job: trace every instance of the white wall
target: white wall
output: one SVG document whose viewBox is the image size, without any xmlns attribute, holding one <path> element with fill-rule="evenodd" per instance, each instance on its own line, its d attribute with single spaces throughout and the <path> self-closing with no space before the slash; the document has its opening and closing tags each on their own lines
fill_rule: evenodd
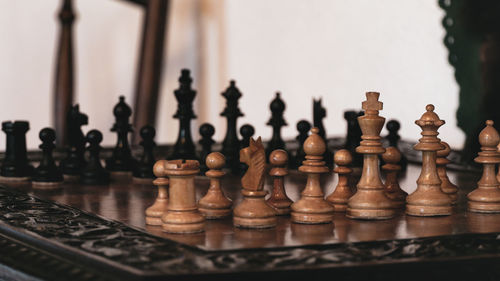
<svg viewBox="0 0 500 281">
<path fill-rule="evenodd" d="M 321 97 L 328 110 L 325 126 L 329 136 L 344 135 L 346 128 L 342 115 L 344 110 L 360 107 L 365 91 L 380 91 L 384 107 L 380 115 L 402 121 L 402 138 L 417 141 L 420 130 L 413 122 L 424 112 L 426 103 L 435 103 L 437 113 L 448 122 L 440 131 L 442 138 L 458 149 L 462 144 L 465 135 L 456 127 L 455 112 L 458 106 L 458 89 L 453 77 L 453 69 L 447 63 L 447 52 L 441 41 L 445 33 L 441 25 L 443 14 L 435 0 L 379 0 L 334 0 L 284 0 L 262 1 L 175 0 L 171 7 L 165 63 L 158 118 L 158 143 L 175 141 L 178 121 L 171 119 L 177 105 L 173 94 L 181 68 L 187 67 L 193 70 L 194 86 L 198 91 L 195 107 L 198 118 L 193 124 L 193 135 L 198 138 L 197 127 L 204 122 L 212 122 L 217 128 L 216 140 L 222 140 L 225 130 L 225 120 L 218 116 L 225 105 L 220 93 L 227 87 L 229 79 L 235 79 L 244 96 L 240 101 L 240 108 L 245 114 L 238 124 L 251 123 L 265 140 L 271 136 L 271 130 L 266 124 L 270 116 L 268 106 L 276 91 L 281 91 L 287 106 L 285 116 L 289 124 L 283 131 L 284 138 L 293 138 L 296 134 L 295 124 L 299 119 L 312 119 L 312 97 Z M 76 68 L 76 98 L 90 118 L 89 128 L 98 128 L 105 133 L 105 144 L 113 144 L 116 138 L 108 131 L 113 122 L 112 109 L 119 95 L 125 95 L 130 103 L 132 98 L 143 12 L 138 7 L 118 1 L 87 0 L 74 2 L 78 17 L 75 24 Z M 51 123 L 53 66 L 57 32 L 56 14 L 59 8 L 58 0 L 0 0 L 0 120 L 29 119 L 32 129 L 27 137 L 30 148 L 38 146 L 37 131 Z M 0 140 L 0 147 L 4 146 L 4 136 Z"/>
</svg>

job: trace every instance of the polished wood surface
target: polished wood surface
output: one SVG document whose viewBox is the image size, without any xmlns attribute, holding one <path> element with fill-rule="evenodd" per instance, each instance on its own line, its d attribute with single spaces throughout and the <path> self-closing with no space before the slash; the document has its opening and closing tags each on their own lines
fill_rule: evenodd
<svg viewBox="0 0 500 281">
<path fill-rule="evenodd" d="M 256 230 L 233 227 L 231 219 L 206 221 L 204 233 L 192 234 L 169 234 L 162 232 L 161 226 L 146 226 L 144 210 L 153 204 L 157 195 L 157 189 L 152 185 L 141 185 L 132 182 L 130 178 L 124 178 L 109 185 L 97 186 L 63 183 L 61 190 L 51 191 L 34 190 L 30 184 L 7 184 L 29 192 L 39 197 L 52 200 L 112 219 L 117 220 L 159 236 L 208 250 L 226 250 L 231 249 L 284 247 L 366 241 L 401 239 L 470 233 L 481 233 L 500 232 L 500 214 L 484 214 L 467 212 L 465 195 L 475 187 L 480 175 L 475 173 L 448 171 L 449 179 L 459 187 L 459 202 L 451 216 L 437 217 L 417 217 L 407 216 L 401 211 L 395 218 L 381 221 L 369 221 L 348 219 L 343 213 L 335 214 L 333 224 L 319 225 L 307 225 L 291 223 L 290 217 L 279 217 L 276 229 Z M 292 171 L 284 180 L 288 195 L 293 201 L 297 201 L 306 182 L 306 176 L 296 171 Z M 236 204 L 242 201 L 240 177 L 227 175 L 222 181 L 224 192 Z M 400 178 L 400 187 L 410 193 L 416 189 L 416 180 L 420 172 L 421 166 L 409 165 L 407 173 Z M 330 172 L 322 177 L 321 186 L 326 194 L 332 193 L 338 181 L 337 176 Z M 200 199 L 207 192 L 210 182 L 209 178 L 201 176 L 195 178 L 196 198 Z M 271 190 L 272 182 L 271 177 L 266 177 L 265 190 Z M 356 184 L 357 179 L 351 178 L 350 182 L 352 186 Z"/>
</svg>

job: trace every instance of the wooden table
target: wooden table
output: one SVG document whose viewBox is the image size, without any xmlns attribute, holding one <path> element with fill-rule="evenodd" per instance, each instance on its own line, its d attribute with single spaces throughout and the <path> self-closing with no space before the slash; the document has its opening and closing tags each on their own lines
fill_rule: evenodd
<svg viewBox="0 0 500 281">
<path fill-rule="evenodd" d="M 154 200 L 157 190 L 151 185 L 133 184 L 128 178 L 122 178 L 107 186 L 86 186 L 66 183 L 57 191 L 34 191 L 29 184 L 20 185 L 4 184 L 0 187 L 0 258 L 0 276 L 20 276 L 32 281 L 34 277 L 50 280 L 165 280 L 168 276 L 176 280 L 217 278 L 217 280 L 236 280 L 260 278 L 278 280 L 330 279 L 343 278 L 357 279 L 412 280 L 445 278 L 466 279 L 498 279 L 500 275 L 500 214 L 476 214 L 465 211 L 465 195 L 474 188 L 480 174 L 464 172 L 449 172 L 450 179 L 460 187 L 460 201 L 452 216 L 425 218 L 406 216 L 401 212 L 396 218 L 382 221 L 349 220 L 342 214 L 336 214 L 332 225 L 303 225 L 291 223 L 288 217 L 280 217 L 276 229 L 256 230 L 233 228 L 231 220 L 207 221 L 205 233 L 185 235 L 166 234 L 158 227 L 145 226 L 144 211 Z M 289 197 L 296 200 L 305 184 L 305 177 L 293 170 L 285 183 Z M 401 187 L 408 192 L 414 191 L 420 170 L 419 166 L 411 165 L 401 179 Z M 239 177 L 229 176 L 223 180 L 223 188 L 228 196 L 237 202 L 241 199 Z M 323 178 L 324 193 L 329 194 L 337 182 L 337 175 L 329 174 Z M 201 176 L 196 179 L 198 200 L 208 190 L 208 179 Z"/>
</svg>

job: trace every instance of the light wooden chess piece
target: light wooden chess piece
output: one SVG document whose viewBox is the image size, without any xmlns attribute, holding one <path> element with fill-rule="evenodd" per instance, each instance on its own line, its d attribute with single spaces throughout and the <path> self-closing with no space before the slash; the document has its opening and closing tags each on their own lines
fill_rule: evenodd
<svg viewBox="0 0 500 281">
<path fill-rule="evenodd" d="M 206 158 L 206 166 L 209 170 L 204 174 L 210 178 L 210 185 L 206 195 L 198 201 L 198 206 L 199 210 L 206 219 L 217 219 L 227 217 L 231 215 L 231 211 L 232 201 L 225 196 L 221 188 L 221 179 L 225 174 L 225 172 L 221 170 L 225 165 L 226 162 L 223 154 L 218 152 L 211 152 Z"/>
<path fill-rule="evenodd" d="M 301 194 L 301 198 L 296 202 L 292 204 L 291 221 L 297 223 L 310 224 L 333 223 L 334 207 L 329 204 L 324 198 L 324 194 L 320 185 L 320 175 L 330 171 L 323 160 L 323 155 L 326 150 L 326 145 L 323 139 L 318 135 L 319 131 L 318 127 L 311 128 L 311 134 L 306 140 L 303 145 L 306 155 L 302 165 L 299 167 L 299 171 L 307 174 L 307 182 L 305 187 Z"/>
<path fill-rule="evenodd" d="M 500 136 L 493 126 L 494 122 L 491 120 L 486 120 L 486 126 L 479 135 L 479 141 L 481 145 L 481 149 L 474 161 L 483 165 L 483 173 L 481 178 L 478 183 L 478 187 L 467 195 L 468 201 L 468 210 L 472 212 L 487 213 L 500 213 L 500 185 L 495 175 L 495 170 L 496 164 L 500 163 L 500 155 L 497 150 L 497 146 L 500 141 Z"/>
<path fill-rule="evenodd" d="M 162 227 L 163 231 L 171 233 L 194 233 L 204 231 L 204 218 L 197 209 L 194 181 L 194 177 L 199 173 L 199 162 L 195 160 L 171 160 L 163 162 L 164 175 L 168 176 L 170 185 L 169 190 L 170 196 L 167 208 L 167 212 L 162 215 Z"/>
<path fill-rule="evenodd" d="M 458 200 L 458 187 L 451 182 L 447 174 L 446 165 L 452 162 L 447 158 L 451 151 L 451 149 L 447 142 L 441 141 L 441 144 L 445 146 L 445 148 L 437 151 L 437 157 L 436 161 L 437 169 L 438 174 L 441 181 L 441 190 L 449 196 L 452 200 L 452 204 L 456 204 Z"/>
<path fill-rule="evenodd" d="M 266 159 L 265 151 L 260 136 L 256 141 L 251 137 L 249 146 L 240 150 L 240 161 L 247 164 L 249 168 L 242 178 L 242 191 L 243 199 L 241 203 L 235 207 L 233 214 L 233 224 L 238 227 L 251 228 L 266 228 L 275 227 L 277 223 L 276 214 L 273 208 L 266 203 L 265 198 L 267 192 L 263 190 L 265 173 Z"/>
<path fill-rule="evenodd" d="M 147 208 L 145 212 L 146 216 L 145 220 L 147 225 L 151 225 L 162 226 L 161 216 L 167 211 L 168 201 L 168 178 L 165 177 L 165 173 L 164 169 L 166 160 L 158 160 L 155 164 L 153 168 L 153 172 L 157 178 L 152 183 L 158 187 L 158 194 L 156 199 L 153 205 Z"/>
<path fill-rule="evenodd" d="M 450 197 L 441 190 L 441 181 L 437 173 L 436 160 L 436 152 L 445 148 L 440 142 L 437 131 L 439 127 L 443 125 L 445 121 L 440 119 L 438 115 L 434 112 L 434 106 L 430 104 L 426 106 L 426 112 L 415 123 L 422 128 L 422 137 L 414 147 L 415 150 L 422 151 L 422 168 L 421 173 L 417 181 L 417 187 L 415 191 L 407 197 L 406 214 L 416 216 L 435 216 L 450 215 L 452 212 L 452 201 Z"/>
<path fill-rule="evenodd" d="M 402 208 L 406 201 L 407 193 L 401 189 L 398 180 L 398 175 L 401 170 L 401 166 L 398 164 L 402 157 L 401 153 L 398 148 L 394 147 L 386 147 L 386 152 L 382 154 L 382 158 L 385 163 L 381 168 L 385 173 L 385 188 L 386 196 L 390 198 L 394 203 L 395 208 Z"/>
<path fill-rule="evenodd" d="M 357 118 L 363 134 L 361 144 L 356 148 L 356 152 L 363 154 L 364 163 L 361 178 L 357 185 L 357 192 L 348 200 L 347 217 L 357 219 L 388 219 L 395 216 L 394 202 L 385 195 L 385 187 L 380 178 L 379 161 L 378 155 L 383 154 L 386 150 L 382 147 L 380 133 L 385 121 L 384 117 L 379 116 L 379 110 L 382 110 L 383 106 L 382 102 L 378 101 L 379 96 L 379 92 L 366 92 L 366 100 L 362 104 L 362 108 L 366 111 L 363 116 Z"/>
<path fill-rule="evenodd" d="M 276 150 L 272 151 L 269 157 L 269 163 L 274 167 L 270 170 L 269 175 L 273 177 L 273 190 L 270 197 L 267 199 L 267 203 L 276 211 L 277 215 L 289 215 L 291 210 L 290 207 L 293 202 L 287 195 L 285 190 L 284 183 L 284 178 L 288 173 L 288 169 L 286 168 L 288 160 L 287 152 L 281 149 Z"/>
<path fill-rule="evenodd" d="M 352 190 L 348 184 L 349 176 L 352 172 L 352 169 L 348 167 L 352 162 L 353 158 L 349 150 L 341 149 L 334 154 L 334 162 L 336 166 L 333 171 L 338 174 L 338 181 L 337 185 L 335 189 L 326 199 L 334 208 L 336 212 L 345 212 L 347 208 L 347 204 L 348 200 L 353 194 Z"/>
</svg>

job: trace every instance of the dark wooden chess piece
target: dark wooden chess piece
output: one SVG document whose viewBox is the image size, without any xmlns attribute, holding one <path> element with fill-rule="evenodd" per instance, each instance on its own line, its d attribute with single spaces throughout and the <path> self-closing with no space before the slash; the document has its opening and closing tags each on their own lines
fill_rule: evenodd
<svg viewBox="0 0 500 281">
<path fill-rule="evenodd" d="M 305 153 L 303 147 L 303 145 L 308 136 L 308 134 L 311 129 L 311 125 L 308 121 L 304 120 L 300 120 L 297 124 L 296 127 L 299 133 L 296 138 L 297 141 L 299 146 L 298 147 L 296 151 L 292 161 L 289 162 L 293 163 L 290 168 L 296 169 L 302 165 L 302 163 L 305 159 Z"/>
<path fill-rule="evenodd" d="M 436 162 L 437 170 L 439 177 L 441 181 L 441 190 L 448 195 L 451 199 L 453 204 L 457 204 L 458 200 L 458 187 L 450 181 L 447 172 L 446 165 L 452 162 L 447 158 L 451 151 L 451 149 L 447 142 L 441 141 L 441 144 L 445 146 L 445 149 L 437 151 L 437 157 Z"/>
<path fill-rule="evenodd" d="M 199 173 L 199 162 L 196 160 L 172 160 L 161 162 L 164 164 L 162 177 L 169 176 L 169 199 L 167 208 L 167 212 L 162 215 L 162 230 L 169 233 L 195 233 L 204 231 L 205 219 L 198 210 L 196 202 L 196 197 L 194 181 L 195 176 Z"/>
<path fill-rule="evenodd" d="M 392 119 L 387 122 L 386 127 L 389 133 L 387 134 L 385 138 L 388 142 L 388 146 L 398 148 L 399 151 L 401 151 L 399 147 L 399 142 L 401 138 L 397 131 L 399 131 L 401 126 L 399 122 L 396 120 Z M 401 166 L 401 170 L 402 172 L 406 172 L 408 163 L 408 161 L 406 157 L 402 152 L 401 154 L 401 159 L 398 164 L 399 165 Z"/>
<path fill-rule="evenodd" d="M 304 143 L 304 150 L 306 154 L 306 159 L 303 163 L 303 165 L 299 167 L 299 171 L 307 174 L 307 182 L 305 187 L 301 194 L 301 198 L 291 205 L 291 220 L 296 223 L 313 224 L 332 223 L 334 212 L 334 207 L 327 201 L 323 198 L 324 194 L 320 185 L 320 175 L 330 171 L 323 160 L 323 155 L 326 149 L 326 145 L 323 139 L 319 135 L 319 129 L 315 127 L 311 129 L 311 134 Z"/>
<path fill-rule="evenodd" d="M 79 111 L 79 105 L 77 104 L 71 107 L 67 115 L 67 126 L 68 134 L 67 132 L 69 146 L 67 152 L 66 158 L 63 159 L 60 164 L 60 168 L 64 176 L 65 180 L 73 181 L 78 179 L 82 170 L 86 163 L 84 155 L 85 151 L 85 137 L 82 131 L 81 126 L 88 124 L 88 116 Z"/>
<path fill-rule="evenodd" d="M 403 208 L 406 201 L 407 193 L 401 189 L 398 180 L 398 174 L 402 169 L 399 164 L 401 159 L 401 153 L 397 147 L 389 146 L 386 150 L 382 155 L 382 159 L 386 163 L 381 167 L 385 174 L 386 181 L 385 182 L 385 188 L 386 196 L 390 198 L 394 203 L 395 208 Z"/>
<path fill-rule="evenodd" d="M 333 171 L 338 174 L 338 183 L 335 189 L 326 199 L 334 208 L 335 212 L 345 212 L 347 208 L 347 203 L 349 199 L 353 194 L 353 193 L 349 184 L 349 176 L 352 172 L 352 170 L 349 166 L 352 162 L 352 156 L 348 149 L 341 149 L 334 154 L 334 162 L 336 166 Z"/>
<path fill-rule="evenodd" d="M 353 158 L 351 165 L 354 167 L 362 167 L 363 163 L 363 156 L 359 153 L 356 152 L 356 148 L 360 145 L 362 133 L 360 126 L 358 122 L 358 117 L 363 116 L 363 111 L 359 112 L 350 110 L 352 111 L 344 111 L 344 118 L 347 122 L 347 128 L 346 141 L 344 147 L 346 149 L 350 152 Z"/>
<path fill-rule="evenodd" d="M 100 144 L 102 141 L 103 137 L 101 132 L 97 130 L 92 130 L 87 133 L 86 137 L 86 141 L 90 145 L 86 148 L 89 152 L 89 158 L 85 167 L 82 171 L 82 173 L 80 177 L 80 181 L 84 184 L 91 185 L 104 185 L 109 183 L 109 172 L 102 167 L 99 154 L 102 148 L 101 148 Z"/>
<path fill-rule="evenodd" d="M 34 174 L 32 180 L 32 184 L 33 188 L 38 189 L 42 189 L 47 190 L 59 188 L 63 180 L 63 174 L 57 166 L 53 158 L 52 153 L 55 147 L 54 143 L 56 139 L 55 130 L 48 128 L 43 128 L 39 133 L 39 137 L 42 143 L 39 147 L 42 151 L 42 159 L 38 167 L 34 170 Z"/>
<path fill-rule="evenodd" d="M 226 106 L 223 111 L 220 115 L 226 117 L 227 121 L 227 129 L 225 137 L 222 143 L 222 153 L 225 157 L 226 161 L 226 166 L 231 169 L 232 173 L 237 173 L 240 167 L 239 154 L 239 147 L 240 142 L 237 135 L 237 119 L 245 115 L 240 111 L 238 105 L 238 101 L 242 95 L 238 88 L 235 85 L 235 81 L 231 79 L 229 87 L 221 94 L 226 100 Z"/>
<path fill-rule="evenodd" d="M 328 167 L 333 167 L 333 153 L 330 149 L 328 145 L 328 140 L 326 136 L 326 132 L 324 127 L 323 124 L 323 120 L 326 116 L 326 110 L 322 105 L 322 100 L 321 98 L 318 100 L 313 100 L 313 126 L 319 128 L 319 134 L 323 139 L 324 140 L 326 145 L 326 149 L 324 154 L 323 157 L 325 162 Z"/>
<path fill-rule="evenodd" d="M 474 160 L 478 163 L 483 164 L 483 173 L 476 189 L 467 195 L 468 201 L 468 210 L 472 212 L 485 213 L 500 213 L 500 184 L 497 179 L 495 173 L 496 164 L 500 163 L 500 155 L 497 151 L 497 146 L 500 141 L 500 137 L 494 126 L 493 128 L 494 123 L 491 119 L 486 121 L 486 126 L 479 135 L 479 142 L 481 146 L 481 151 Z"/>
<path fill-rule="evenodd" d="M 224 155 L 218 152 L 211 152 L 206 158 L 206 166 L 210 169 L 204 174 L 210 178 L 210 185 L 206 195 L 198 201 L 198 206 L 199 210 L 206 219 L 218 219 L 227 217 L 231 215 L 231 211 L 232 201 L 225 196 L 221 188 L 221 179 L 225 174 L 225 172 L 221 170 L 225 165 L 225 159 Z"/>
<path fill-rule="evenodd" d="M 129 119 L 132 113 L 131 109 L 125 102 L 125 97 L 120 95 L 118 104 L 115 105 L 113 112 L 116 121 L 111 129 L 112 132 L 116 132 L 117 136 L 117 143 L 110 158 L 106 160 L 106 169 L 111 172 L 111 176 L 116 175 L 128 174 L 132 172 L 136 163 L 131 154 L 128 138 L 129 133 L 133 131 Z"/>
<path fill-rule="evenodd" d="M 322 100 L 321 98 L 317 100 L 313 99 L 313 126 L 318 128 L 319 129 L 319 133 L 318 134 L 324 139 L 322 140 L 326 140 L 326 132 L 323 124 L 323 120 L 326 116 L 326 110 L 322 105 Z"/>
<path fill-rule="evenodd" d="M 194 113 L 192 104 L 197 92 L 191 88 L 192 80 L 190 76 L 190 71 L 186 69 L 182 69 L 180 78 L 178 80 L 180 84 L 179 89 L 175 90 L 174 93 L 178 103 L 177 111 L 172 118 L 179 119 L 179 131 L 177 140 L 172 151 L 166 159 L 189 159 L 196 160 L 198 159 L 195 152 L 195 146 L 191 134 L 191 119 L 196 119 L 196 115 Z"/>
<path fill-rule="evenodd" d="M 422 115 L 420 119 L 414 122 L 421 127 L 422 131 L 421 133 L 422 137 L 414 147 L 415 150 L 422 151 L 422 168 L 421 173 L 417 181 L 417 189 L 411 194 L 407 196 L 406 203 L 406 214 L 416 216 L 436 216 L 451 215 L 452 211 L 452 201 L 450 197 L 441 190 L 441 181 L 438 174 L 436 166 L 436 152 L 445 148 L 437 137 L 438 133 L 438 128 L 446 122 L 440 119 L 438 115 L 434 112 L 434 106 L 430 104 L 426 106 L 426 112 Z"/>
<path fill-rule="evenodd" d="M 281 128 L 284 126 L 288 126 L 283 116 L 286 105 L 280 97 L 280 93 L 277 91 L 275 98 L 270 104 L 270 108 L 272 115 L 270 119 L 267 124 L 267 125 L 271 126 L 273 130 L 273 134 L 271 139 L 268 143 L 266 150 L 266 155 L 268 158 L 272 151 L 277 149 L 281 149 L 285 150 L 285 143 L 281 136 Z"/>
<path fill-rule="evenodd" d="M 291 210 L 290 206 L 294 202 L 287 196 L 284 184 L 284 178 L 288 173 L 288 169 L 286 168 L 288 159 L 288 156 L 285 150 L 278 149 L 272 152 L 269 157 L 269 162 L 272 166 L 271 170 L 269 171 L 269 175 L 273 177 L 273 189 L 271 193 L 271 196 L 267 199 L 267 203 L 276 210 L 277 215 L 286 215 L 290 214 Z"/>
<path fill-rule="evenodd" d="M 27 155 L 26 142 L 26 133 L 29 129 L 29 122 L 25 121 L 7 121 L 2 123 L 2 129 L 6 134 L 6 148 L 5 157 L 3 160 L 0 170 L 0 180 L 8 182 L 23 181 L 29 180 L 33 173 L 33 167 L 29 163 Z"/>
<path fill-rule="evenodd" d="M 395 210 L 392 200 L 387 197 L 385 193 L 385 187 L 380 178 L 379 163 L 379 155 L 386 151 L 382 146 L 380 134 L 385 121 L 384 117 L 379 116 L 379 111 L 383 109 L 383 104 L 379 100 L 379 92 L 366 92 L 366 101 L 362 102 L 362 108 L 366 111 L 363 116 L 358 117 L 358 122 L 362 131 L 362 140 L 359 147 L 356 148 L 356 152 L 363 154 L 364 161 L 362 173 L 361 177 L 357 185 L 357 192 L 348 200 L 347 217 L 357 219 L 371 219 L 378 220 L 391 218 L 395 216 Z"/>
<path fill-rule="evenodd" d="M 265 151 L 260 136 L 255 142 L 252 137 L 248 146 L 240 151 L 240 161 L 245 162 L 249 167 L 247 171 L 241 180 L 243 200 L 240 204 L 235 207 L 233 214 L 233 224 L 238 227 L 249 228 L 266 228 L 275 227 L 277 223 L 275 210 L 266 203 L 265 198 L 267 192 L 263 190 L 266 164 Z"/>
<path fill-rule="evenodd" d="M 249 124 L 244 124 L 240 129 L 240 134 L 242 135 L 242 139 L 240 142 L 240 149 L 244 148 L 249 146 L 250 138 L 255 134 L 255 130 L 253 126 Z"/>
<path fill-rule="evenodd" d="M 145 220 L 146 224 L 149 225 L 161 226 L 162 222 L 161 218 L 167 210 L 168 204 L 168 186 L 169 182 L 168 178 L 164 176 L 165 174 L 165 162 L 168 160 L 159 160 L 154 164 L 153 169 L 154 174 L 157 178 L 153 182 L 154 185 L 158 187 L 158 192 L 157 197 L 152 205 L 146 209 L 145 214 L 146 215 Z"/>
<path fill-rule="evenodd" d="M 200 126 L 199 131 L 200 136 L 201 134 L 201 138 L 198 143 L 201 145 L 202 149 L 200 155 L 201 162 L 200 166 L 200 170 L 203 174 L 207 171 L 206 160 L 207 155 L 211 153 L 212 151 L 212 146 L 215 142 L 212 138 L 215 133 L 215 127 L 208 123 L 205 123 Z"/>
<path fill-rule="evenodd" d="M 154 155 L 154 148 L 156 145 L 154 141 L 156 131 L 154 127 L 147 125 L 142 127 L 140 131 L 140 135 L 142 139 L 140 143 L 139 143 L 143 148 L 142 154 L 139 160 L 135 166 L 133 173 L 133 178 L 135 182 L 140 183 L 151 183 L 155 177 L 153 171 L 153 167 L 156 161 Z"/>
</svg>

